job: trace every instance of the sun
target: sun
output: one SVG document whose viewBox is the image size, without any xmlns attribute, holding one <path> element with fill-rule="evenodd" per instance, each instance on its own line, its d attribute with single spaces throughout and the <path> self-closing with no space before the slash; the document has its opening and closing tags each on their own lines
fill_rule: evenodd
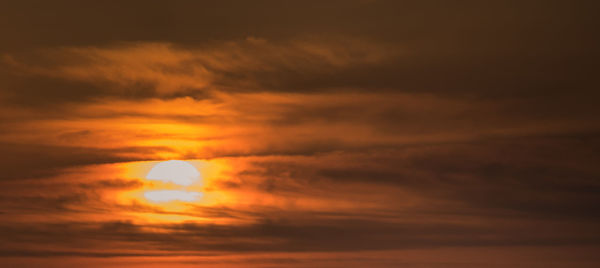
<svg viewBox="0 0 600 268">
<path fill-rule="evenodd" d="M 146 175 L 146 179 L 160 181 L 167 184 L 175 184 L 176 186 L 171 185 L 168 189 L 148 191 L 144 193 L 144 197 L 149 200 L 155 202 L 168 202 L 173 201 L 190 202 L 195 201 L 201 197 L 201 193 L 193 191 L 188 191 L 187 188 L 200 180 L 200 172 L 192 165 L 186 161 L 176 160 L 170 160 L 156 164 Z"/>
<path fill-rule="evenodd" d="M 168 160 L 170 161 L 161 162 L 155 165 L 146 176 L 146 179 L 151 180 L 158 180 L 167 183 L 173 183 L 182 186 L 189 186 L 200 179 L 200 174 L 196 168 L 188 162 L 179 160 Z"/>
<path fill-rule="evenodd" d="M 144 193 L 144 196 L 148 199 L 155 202 L 181 201 L 189 202 L 194 201 L 201 197 L 201 193 L 197 192 L 190 191 L 190 192 L 186 191 L 172 190 L 159 190 L 155 191 L 149 191 Z"/>
</svg>

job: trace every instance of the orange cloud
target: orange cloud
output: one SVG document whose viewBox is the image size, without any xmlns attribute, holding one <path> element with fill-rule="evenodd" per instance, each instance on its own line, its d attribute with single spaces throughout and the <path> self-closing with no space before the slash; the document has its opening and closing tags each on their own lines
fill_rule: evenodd
<svg viewBox="0 0 600 268">
<path fill-rule="evenodd" d="M 73 80 L 102 84 L 106 91 L 118 91 L 125 95 L 130 88 L 149 86 L 161 97 L 193 92 L 211 92 L 216 89 L 221 90 L 246 91 L 259 89 L 271 80 L 275 80 L 281 71 L 297 73 L 320 73 L 359 65 L 380 63 L 399 55 L 397 50 L 384 45 L 357 39 L 351 39 L 340 42 L 333 39 L 299 39 L 285 42 L 271 41 L 250 37 L 245 40 L 233 42 L 215 43 L 198 48 L 188 48 L 166 43 L 127 43 L 110 47 L 81 47 L 52 49 L 41 52 L 41 56 L 46 59 L 46 64 L 22 62 L 11 56 L 5 56 L 5 62 L 19 68 L 25 72 Z"/>
</svg>

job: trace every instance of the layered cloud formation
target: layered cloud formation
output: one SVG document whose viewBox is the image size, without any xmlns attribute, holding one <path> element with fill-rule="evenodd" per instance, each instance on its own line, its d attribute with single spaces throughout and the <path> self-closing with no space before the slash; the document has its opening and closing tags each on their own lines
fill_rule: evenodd
<svg viewBox="0 0 600 268">
<path fill-rule="evenodd" d="M 62 267 L 71 265 L 122 266 L 203 266 L 376 267 L 517 267 L 594 267 L 598 262 L 600 199 L 600 147 L 595 69 L 598 41 L 593 2 L 463 3 L 414 3 L 391 1 L 347 1 L 305 4 L 269 2 L 225 4 L 187 3 L 94 3 L 84 7 L 65 1 L 48 7 L 46 3 L 14 3 L 0 15 L 12 24 L 1 46 L 0 83 L 0 218 L 0 261 L 8 265 Z M 187 189 L 145 179 L 153 164 L 172 159 L 186 159 L 199 170 L 205 182 Z M 187 191 L 191 195 L 176 204 L 154 203 L 142 197 L 147 193 Z M 29 21 L 13 14 L 32 14 Z"/>
</svg>

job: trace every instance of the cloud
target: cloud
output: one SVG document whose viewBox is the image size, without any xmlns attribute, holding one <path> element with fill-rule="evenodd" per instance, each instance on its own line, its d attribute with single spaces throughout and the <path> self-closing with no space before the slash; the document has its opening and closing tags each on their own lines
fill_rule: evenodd
<svg viewBox="0 0 600 268">
<path fill-rule="evenodd" d="M 335 200 L 337 195 L 328 191 L 343 184 L 343 194 L 339 198 L 349 200 L 356 198 L 363 201 L 376 202 L 365 189 L 372 186 L 371 191 L 383 191 L 382 195 L 386 194 L 393 195 L 390 189 L 397 189 L 397 194 L 410 199 L 413 193 L 419 197 L 416 206 L 407 208 L 418 211 L 435 211 L 439 213 L 502 215 L 510 214 L 521 217 L 542 218 L 581 219 L 592 220 L 599 214 L 591 212 L 598 211 L 599 185 L 594 179 L 599 170 L 591 167 L 598 157 L 594 152 L 597 141 L 580 142 L 576 138 L 513 138 L 497 140 L 484 140 L 475 142 L 420 145 L 386 148 L 376 148 L 354 151 L 340 151 L 308 156 L 290 156 L 252 159 L 251 164 L 235 175 L 238 181 L 232 184 L 224 183 L 222 187 L 239 187 L 252 188 L 275 195 L 293 195 L 300 193 Z M 406 208 L 386 203 L 390 199 L 385 199 L 379 206 L 386 206 L 393 210 L 402 210 Z M 574 161 L 566 164 L 563 160 L 565 156 Z M 401 202 L 402 197 L 390 198 L 396 202 Z M 323 201 L 330 204 L 335 201 Z"/>
<path fill-rule="evenodd" d="M 76 82 L 86 82 L 104 90 L 99 94 L 125 96 L 152 96 L 167 97 L 190 96 L 201 98 L 215 91 L 255 91 L 284 90 L 292 85 L 287 81 L 292 77 L 308 77 L 323 73 L 335 73 L 353 66 L 377 64 L 397 56 L 398 52 L 393 47 L 387 48 L 382 44 L 356 39 L 346 39 L 343 43 L 333 38 L 322 39 L 299 39 L 287 41 L 268 41 L 264 39 L 250 37 L 245 40 L 207 44 L 201 47 L 189 48 L 167 43 L 128 43 L 107 47 L 80 47 L 52 49 L 40 52 L 42 60 L 38 57 L 32 62 L 18 59 L 12 56 L 5 56 L 5 62 L 22 72 Z"/>
<path fill-rule="evenodd" d="M 96 164 L 124 162 L 144 159 L 144 156 L 135 156 L 135 152 L 143 154 L 157 150 L 161 151 L 170 149 L 166 148 L 152 148 L 148 147 L 140 148 L 125 148 L 109 149 L 85 147 L 14 143 L 0 143 L 3 153 L 8 156 L 0 162 L 0 169 L 2 169 L 0 176 L 0 180 L 5 181 L 9 181 L 48 177 L 60 173 L 64 168 Z"/>
<path fill-rule="evenodd" d="M 440 247 L 463 246 L 472 247 L 485 246 L 532 245 L 561 245 L 574 243 L 585 244 L 593 242 L 598 235 L 596 231 L 585 236 L 566 236 L 569 232 L 561 234 L 551 231 L 553 225 L 542 227 L 537 232 L 527 232 L 528 227 L 509 224 L 503 226 L 479 225 L 467 225 L 448 223 L 388 223 L 372 221 L 342 220 L 314 220 L 310 223 L 296 219 L 294 223 L 285 221 L 271 220 L 249 225 L 235 226 L 230 225 L 194 224 L 190 223 L 152 226 L 141 226 L 126 222 L 109 222 L 100 224 L 78 223 L 14 226 L 3 226 L 2 233 L 6 243 L 27 239 L 36 244 L 57 239 L 69 232 L 70 236 L 54 243 L 57 248 L 51 251 L 47 250 L 2 251 L 2 255 L 50 257 L 55 256 L 162 256 L 167 255 L 176 256 L 216 254 L 220 252 L 276 252 L 353 251 Z M 108 250 L 94 250 L 97 244 L 126 242 L 131 240 L 133 247 Z M 75 250 L 76 245 L 84 241 L 91 243 L 85 250 Z M 150 231 L 152 228 L 161 232 Z"/>
<path fill-rule="evenodd" d="M 597 83 L 592 70 L 598 55 L 594 3 L 509 3 L 412 3 L 393 1 L 333 1 L 325 3 L 282 3 L 275 1 L 228 3 L 86 3 L 52 2 L 9 3 L 0 13 L 7 23 L 0 23 L 6 42 L 1 42 L 0 87 L 0 205 L 2 212 L 0 255 L 5 260 L 65 257 L 87 260 L 119 261 L 126 257 L 143 265 L 160 257 L 191 258 L 187 264 L 249 264 L 283 265 L 347 267 L 362 261 L 366 267 L 412 265 L 406 258 L 420 252 L 422 266 L 487 266 L 530 253 L 522 247 L 554 249 L 541 255 L 546 260 L 560 250 L 576 253 L 581 246 L 597 249 L 600 234 L 597 230 L 600 200 L 599 169 Z M 210 171 L 198 203 L 147 204 L 142 193 L 155 185 L 142 179 L 142 168 L 133 176 L 129 170 L 154 163 L 131 161 L 189 159 L 219 167 Z M 492 247 L 512 254 L 492 257 Z M 465 249 L 459 261 L 453 252 Z M 328 255 L 324 264 L 314 257 Z"/>
</svg>

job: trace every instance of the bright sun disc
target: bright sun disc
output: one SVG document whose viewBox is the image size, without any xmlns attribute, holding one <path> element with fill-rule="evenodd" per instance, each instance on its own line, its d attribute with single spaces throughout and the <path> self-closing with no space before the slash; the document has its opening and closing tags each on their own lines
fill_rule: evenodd
<svg viewBox="0 0 600 268">
<path fill-rule="evenodd" d="M 148 199 L 155 202 L 183 201 L 189 202 L 194 201 L 201 197 L 201 193 L 197 192 L 191 192 L 175 190 L 160 190 L 156 191 L 150 191 L 143 194 Z"/>
<path fill-rule="evenodd" d="M 172 183 L 183 186 L 190 186 L 200 178 L 200 174 L 194 166 L 187 162 L 179 160 L 171 160 L 156 164 L 150 171 L 147 175 L 145 179 L 152 180 L 157 180 L 162 181 L 166 183 Z"/>
</svg>

